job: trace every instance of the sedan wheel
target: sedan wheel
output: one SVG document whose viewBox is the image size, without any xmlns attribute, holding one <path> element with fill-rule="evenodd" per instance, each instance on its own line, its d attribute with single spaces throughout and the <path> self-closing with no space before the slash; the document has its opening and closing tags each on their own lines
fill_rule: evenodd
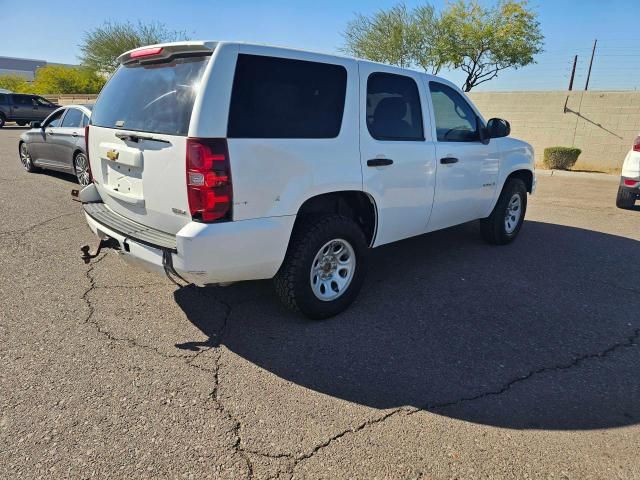
<svg viewBox="0 0 640 480">
<path fill-rule="evenodd" d="M 26 143 L 20 143 L 20 159 L 24 169 L 28 172 L 33 172 L 37 169 L 34 167 L 32 158 L 30 154 Z"/>
<path fill-rule="evenodd" d="M 91 177 L 89 165 L 88 160 L 85 154 L 80 153 L 75 156 L 74 165 L 76 174 L 78 181 L 82 186 L 88 186 L 91 182 Z"/>
</svg>

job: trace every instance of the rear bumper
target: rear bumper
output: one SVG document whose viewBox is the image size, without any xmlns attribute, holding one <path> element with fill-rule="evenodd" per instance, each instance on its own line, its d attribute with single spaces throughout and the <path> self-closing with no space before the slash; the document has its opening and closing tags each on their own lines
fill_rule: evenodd
<svg viewBox="0 0 640 480">
<path fill-rule="evenodd" d="M 171 256 L 174 270 L 184 279 L 197 285 L 272 278 L 283 261 L 296 216 L 273 217 L 213 224 L 191 222 L 181 229 L 175 237 L 129 221 L 121 216 L 118 223 L 107 217 L 100 217 L 87 209 L 91 204 L 85 204 L 85 216 L 90 229 L 100 238 L 110 237 L 118 241 L 123 259 L 130 263 L 152 272 L 164 273 L 163 256 L 167 250 Z M 139 228 L 134 232 L 136 224 Z"/>
</svg>

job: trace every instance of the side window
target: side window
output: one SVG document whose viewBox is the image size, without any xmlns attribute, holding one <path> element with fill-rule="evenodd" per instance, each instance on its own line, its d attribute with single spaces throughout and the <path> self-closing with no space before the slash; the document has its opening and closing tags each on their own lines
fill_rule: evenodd
<svg viewBox="0 0 640 480">
<path fill-rule="evenodd" d="M 345 100 L 347 73 L 345 68 L 339 65 L 255 55 L 240 54 L 237 61 L 230 105 L 228 128 L 228 137 L 235 138 L 334 138 L 338 136 L 341 127 Z"/>
<path fill-rule="evenodd" d="M 83 113 L 79 110 L 75 108 L 69 108 L 62 122 L 61 126 L 64 128 L 79 128 L 82 122 Z"/>
<path fill-rule="evenodd" d="M 26 95 L 13 95 L 13 101 L 14 105 L 21 107 L 28 106 L 33 106 L 32 102 L 30 97 Z"/>
<path fill-rule="evenodd" d="M 83 128 L 87 126 L 89 123 L 89 117 L 85 114 L 83 114 L 82 117 L 81 127 Z"/>
<path fill-rule="evenodd" d="M 373 73 L 367 79 L 367 127 L 372 137 L 378 140 L 397 141 L 424 141 L 423 122 L 419 95 L 416 83 L 412 78 L 401 75 L 385 73 Z"/>
<path fill-rule="evenodd" d="M 41 97 L 32 97 L 34 105 L 39 106 L 48 107 L 52 107 L 53 105 L 52 103 L 45 99 Z"/>
<path fill-rule="evenodd" d="M 5 94 L 0 94 L 0 105 L 4 105 L 8 103 L 8 96 Z"/>
<path fill-rule="evenodd" d="M 56 112 L 49 116 L 46 120 L 44 124 L 44 127 L 59 127 L 65 110 L 64 109 Z"/>
<path fill-rule="evenodd" d="M 480 137 L 478 129 L 479 120 L 474 111 L 465 99 L 460 94 L 450 87 L 440 83 L 433 82 L 429 84 L 433 106 L 437 136 L 437 140 L 443 142 L 473 142 L 480 141 Z"/>
</svg>

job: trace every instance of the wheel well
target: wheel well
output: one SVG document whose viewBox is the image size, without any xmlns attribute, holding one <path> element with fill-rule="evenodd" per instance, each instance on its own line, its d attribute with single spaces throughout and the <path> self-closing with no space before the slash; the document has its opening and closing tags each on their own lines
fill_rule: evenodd
<svg viewBox="0 0 640 480">
<path fill-rule="evenodd" d="M 507 181 L 511 178 L 518 178 L 522 180 L 525 184 L 527 192 L 531 193 L 533 186 L 533 173 L 529 170 L 518 170 L 513 172 L 508 176 Z"/>
<path fill-rule="evenodd" d="M 365 235 L 368 243 L 372 245 L 374 240 L 377 222 L 377 214 L 374 200 L 368 195 L 361 191 L 342 191 L 323 194 L 307 199 L 299 209 L 296 221 L 296 224 L 302 216 L 327 213 L 336 213 L 352 219 L 359 225 Z"/>
</svg>

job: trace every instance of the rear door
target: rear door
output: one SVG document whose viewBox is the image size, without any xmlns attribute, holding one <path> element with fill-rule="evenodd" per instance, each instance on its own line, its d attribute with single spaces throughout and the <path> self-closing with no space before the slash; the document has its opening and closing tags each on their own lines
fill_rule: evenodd
<svg viewBox="0 0 640 480">
<path fill-rule="evenodd" d="M 36 119 L 34 111 L 34 106 L 30 95 L 12 94 L 12 112 L 11 117 L 14 119 L 26 120 L 31 121 Z"/>
<path fill-rule="evenodd" d="M 78 140 L 82 135 L 81 128 L 84 114 L 80 109 L 71 107 L 68 108 L 60 126 L 57 130 L 57 134 L 55 137 L 55 142 L 58 147 L 56 155 L 56 160 L 70 169 L 73 167 L 73 155 L 75 151 Z"/>
<path fill-rule="evenodd" d="M 434 198 L 435 167 L 435 150 L 428 121 L 429 113 L 421 73 L 384 67 L 380 65 L 363 62 L 359 64 L 360 82 L 360 145 L 364 190 L 370 193 L 376 201 L 378 212 L 378 224 L 375 244 L 378 245 L 425 233 Z"/>
<path fill-rule="evenodd" d="M 204 52 L 188 52 L 184 55 L 177 53 L 170 58 L 161 55 L 157 60 L 154 54 L 129 61 L 120 67 L 103 89 L 93 109 L 89 131 L 89 155 L 93 177 L 103 201 L 116 212 L 139 223 L 170 233 L 175 233 L 190 221 L 186 182 L 186 160 L 187 138 L 194 102 L 211 57 Z M 147 49 L 153 52 L 163 52 L 163 49 Z"/>
</svg>

